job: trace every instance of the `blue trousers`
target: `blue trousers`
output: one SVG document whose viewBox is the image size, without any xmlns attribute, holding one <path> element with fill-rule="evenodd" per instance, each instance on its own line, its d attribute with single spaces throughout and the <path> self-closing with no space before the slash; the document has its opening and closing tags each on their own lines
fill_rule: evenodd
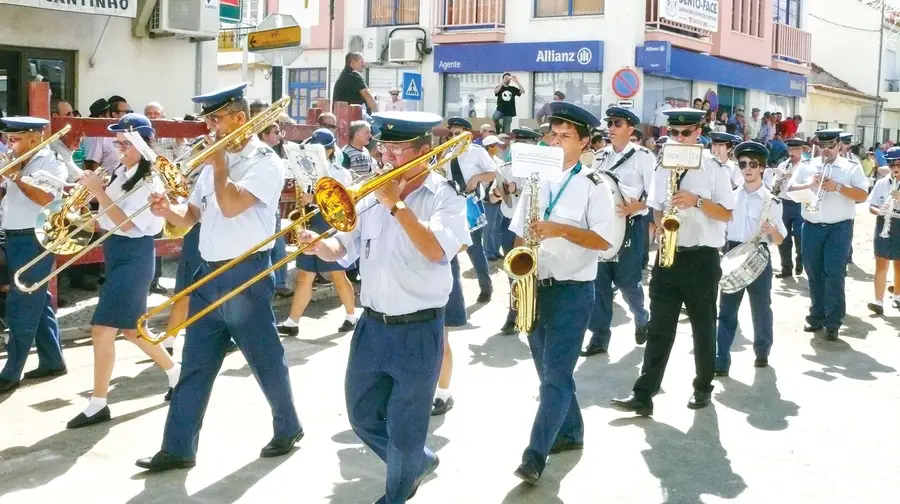
<svg viewBox="0 0 900 504">
<path fill-rule="evenodd" d="M 214 381 L 222 365 L 226 350 L 232 339 L 242 352 L 272 410 L 274 438 L 288 438 L 297 434 L 301 429 L 294 404 L 285 353 L 277 332 L 271 302 L 274 292 L 274 280 L 271 276 L 259 281 L 215 310 L 188 327 L 184 345 L 180 378 L 171 398 L 162 446 L 162 450 L 181 457 L 194 458 L 197 450 L 199 434 Z M 269 252 L 255 254 L 193 292 L 190 296 L 189 314 L 193 315 L 262 270 L 269 266 Z M 202 262 L 195 276 L 196 281 L 214 269 L 208 262 Z"/>
<path fill-rule="evenodd" d="M 644 306 L 644 292 L 641 284 L 643 253 L 646 243 L 647 230 L 641 217 L 628 224 L 623 245 L 620 250 L 617 262 L 599 262 L 598 273 L 595 282 L 595 300 L 590 320 L 589 328 L 592 332 L 591 345 L 607 349 L 611 336 L 610 326 L 612 319 L 613 297 L 612 284 L 617 285 L 633 316 L 636 328 L 641 328 L 649 322 L 649 312 Z"/>
<path fill-rule="evenodd" d="M 501 238 L 500 227 L 502 216 L 500 209 L 500 203 L 491 203 L 485 200 L 484 204 L 487 223 L 484 228 L 484 248 L 486 257 L 489 258 L 501 257 L 500 249 L 501 247 Z"/>
<path fill-rule="evenodd" d="M 540 401 L 532 429 L 529 446 L 523 454 L 523 461 L 533 461 L 543 470 L 550 449 L 558 437 L 575 442 L 583 441 L 584 425 L 575 393 L 574 369 L 577 362 L 584 333 L 587 329 L 590 313 L 594 300 L 594 282 L 578 282 L 537 288 L 537 319 L 535 329 L 528 336 L 529 344 L 540 382 Z"/>
<path fill-rule="evenodd" d="M 61 350 L 58 325 L 51 304 L 51 296 L 46 285 L 33 293 L 29 294 L 19 291 L 11 281 L 7 301 L 7 318 L 10 334 L 7 350 L 7 360 L 0 374 L 0 378 L 14 382 L 20 381 L 28 355 L 33 345 L 37 348 L 38 368 L 52 370 L 60 369 L 66 367 Z M 10 279 L 23 265 L 44 251 L 33 232 L 21 235 L 7 235 L 6 252 Z M 23 276 L 24 283 L 30 284 L 50 274 L 55 258 L 52 254 L 48 256 L 28 270 Z"/>
<path fill-rule="evenodd" d="M 804 221 L 802 233 L 802 241 L 803 263 L 808 277 L 811 305 L 807 320 L 808 324 L 829 329 L 839 329 L 845 314 L 845 286 L 846 266 L 850 248 L 852 232 L 852 219 L 830 224 L 816 224 Z"/>
<path fill-rule="evenodd" d="M 719 371 L 728 371 L 731 363 L 730 352 L 738 325 L 738 314 L 745 290 L 749 296 L 754 336 L 753 346 L 756 357 L 761 358 L 768 358 L 773 341 L 773 313 L 771 308 L 772 266 L 771 259 L 765 270 L 749 285 L 744 289 L 731 294 L 721 293 L 718 316 L 717 339 L 717 352 L 715 369 Z M 727 242 L 726 247 L 726 252 L 739 244 L 735 242 Z"/>
<path fill-rule="evenodd" d="M 801 233 L 803 221 L 801 214 L 801 204 L 793 201 L 783 200 L 783 221 L 788 233 L 781 245 L 778 247 L 781 260 L 782 272 L 793 272 L 794 264 L 792 254 L 792 249 L 796 248 L 796 254 L 797 262 L 801 264 L 802 257 Z"/>
<path fill-rule="evenodd" d="M 431 321 L 391 325 L 367 316 L 362 317 L 356 327 L 352 338 L 345 380 L 345 394 L 348 416 L 352 429 L 367 446 L 387 464 L 385 495 L 376 502 L 380 504 L 405 503 L 415 481 L 429 459 L 429 465 L 434 462 L 435 454 L 425 446 L 433 399 L 442 362 L 444 320 L 443 315 Z"/>
<path fill-rule="evenodd" d="M 486 226 L 471 233 L 471 239 L 473 243 L 465 250 L 475 270 L 477 277 L 480 289 L 482 293 L 491 293 L 493 290 L 492 283 L 489 274 L 489 269 L 483 246 L 483 234 L 486 228 Z"/>
<path fill-rule="evenodd" d="M 283 259 L 286 255 L 286 243 L 284 238 L 281 237 L 276 240 L 272 249 L 271 250 L 271 263 L 273 264 Z M 287 288 L 287 265 L 283 266 L 283 267 L 276 269 L 274 273 L 275 277 L 275 289 L 282 289 Z M 276 228 L 275 233 L 280 232 L 282 228 L 281 223 L 281 217 L 280 212 L 276 212 Z"/>
</svg>

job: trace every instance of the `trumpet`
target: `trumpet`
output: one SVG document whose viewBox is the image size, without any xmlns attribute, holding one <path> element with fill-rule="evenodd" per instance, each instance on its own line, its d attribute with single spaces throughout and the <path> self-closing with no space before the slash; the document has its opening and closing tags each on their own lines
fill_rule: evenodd
<svg viewBox="0 0 900 504">
<path fill-rule="evenodd" d="M 820 203 L 825 194 L 823 187 L 824 181 L 831 175 L 831 165 L 826 165 L 823 171 L 820 175 L 820 180 L 814 198 L 806 203 L 806 209 L 808 213 L 815 214 L 819 212 L 820 207 Z"/>
<path fill-rule="evenodd" d="M 54 134 L 44 140 L 21 156 L 16 156 L 11 152 L 0 155 L 0 177 L 5 176 L 9 172 L 31 158 L 34 155 L 44 148 L 65 135 L 71 130 L 71 125 L 67 124 Z"/>
<path fill-rule="evenodd" d="M 263 130 L 283 113 L 290 101 L 290 96 L 284 97 L 237 129 L 197 153 L 192 149 L 189 154 L 194 154 L 184 165 L 160 156 L 156 157 L 152 171 L 163 183 L 167 197 L 174 200 L 188 197 L 193 187 L 193 173 L 205 164 L 214 153 L 223 149 L 233 151 L 239 149 L 245 141 Z M 63 264 L 40 280 L 29 285 L 23 284 L 22 275 L 54 250 L 55 244 L 51 243 L 43 253 L 21 267 L 14 275 L 14 281 L 17 288 L 25 293 L 33 293 L 89 252 L 101 244 L 127 223 L 143 212 L 149 209 L 151 204 L 148 202 L 95 241 L 84 247 Z M 61 243 L 71 238 L 94 224 L 98 218 L 143 187 L 151 177 L 141 181 L 106 208 L 89 220 L 85 221 L 66 234 L 63 229 L 56 230 L 57 242 Z"/>
<path fill-rule="evenodd" d="M 472 142 L 472 136 L 469 132 L 458 135 L 447 142 L 399 167 L 359 180 L 347 188 L 332 177 L 321 177 L 315 184 L 314 195 L 318 208 L 304 215 L 220 267 L 138 318 L 137 329 L 139 335 L 152 344 L 158 344 L 216 309 L 277 269 L 292 261 L 307 249 L 339 232 L 347 232 L 355 229 L 359 215 L 355 206 L 361 199 L 388 184 L 409 171 L 427 162 L 429 166 L 410 180 L 412 182 L 428 174 L 462 154 Z M 277 239 L 294 231 L 320 213 L 331 228 L 311 242 L 302 245 L 296 250 L 268 268 L 258 273 L 217 300 L 191 316 L 177 326 L 155 336 L 150 334 L 147 325 L 148 320 L 243 261 Z M 377 205 L 370 205 L 365 211 Z"/>
</svg>

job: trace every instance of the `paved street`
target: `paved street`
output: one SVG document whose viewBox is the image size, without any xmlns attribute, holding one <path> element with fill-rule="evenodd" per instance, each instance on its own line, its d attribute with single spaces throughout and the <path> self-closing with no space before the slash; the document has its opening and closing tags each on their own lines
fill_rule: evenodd
<svg viewBox="0 0 900 504">
<path fill-rule="evenodd" d="M 739 316 L 745 334 L 737 337 L 730 378 L 717 380 L 713 406 L 696 412 L 686 409 L 693 373 L 690 326 L 684 316 L 653 419 L 635 419 L 609 408 L 609 399 L 627 394 L 639 370 L 644 350 L 634 345 L 630 316 L 618 297 L 610 355 L 580 359 L 575 375 L 586 427 L 585 451 L 553 456 L 537 488 L 522 486 L 512 473 L 527 442 L 536 405 L 537 380 L 525 338 L 497 335 L 506 310 L 506 276 L 494 269 L 495 296 L 488 306 L 473 306 L 478 287 L 464 256 L 465 293 L 471 312 L 470 326 L 451 335 L 456 361 L 453 385 L 456 407 L 444 418 L 433 419 L 428 444 L 440 454 L 441 465 L 412 502 L 492 504 L 535 503 L 794 503 L 895 503 L 900 492 L 900 311 L 888 308 L 885 318 L 871 317 L 865 305 L 872 295 L 872 218 L 861 207 L 856 225 L 855 254 L 847 285 L 848 313 L 840 342 L 828 342 L 801 331 L 808 304 L 806 280 L 774 281 L 775 343 L 768 369 L 754 370 L 748 301 Z M 65 350 L 70 374 L 49 382 L 28 384 L 0 401 L 0 503 L 247 503 L 282 502 L 349 504 L 372 503 L 382 494 L 384 466 L 350 431 L 344 407 L 343 380 L 350 334 L 334 334 L 343 317 L 336 299 L 314 302 L 298 338 L 285 338 L 295 399 L 307 435 L 290 455 L 277 459 L 259 459 L 258 451 L 271 437 L 271 419 L 268 407 L 240 353 L 229 355 L 218 379 L 204 425 L 196 469 L 146 476 L 132 462 L 158 451 L 166 414 L 164 374 L 128 343 L 120 339 L 110 405 L 114 418 L 110 423 L 76 431 L 65 431 L 65 423 L 84 408 L 92 383 L 92 355 L 89 339 L 70 342 Z M 37 365 L 32 355 L 28 369 Z"/>
</svg>

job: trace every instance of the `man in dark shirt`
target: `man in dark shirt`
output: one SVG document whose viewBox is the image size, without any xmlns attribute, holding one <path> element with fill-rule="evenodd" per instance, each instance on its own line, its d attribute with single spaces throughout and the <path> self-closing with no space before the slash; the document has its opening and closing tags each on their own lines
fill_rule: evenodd
<svg viewBox="0 0 900 504">
<path fill-rule="evenodd" d="M 524 91 L 517 78 L 508 73 L 504 73 L 500 84 L 495 87 L 494 91 L 497 98 L 497 108 L 493 115 L 496 131 L 504 133 L 510 133 L 510 130 L 512 118 L 516 116 L 516 109 L 515 98 L 522 95 Z M 511 85 L 513 82 L 515 86 Z"/>
<path fill-rule="evenodd" d="M 366 83 L 361 73 L 365 66 L 365 61 L 363 55 L 357 52 L 350 52 L 345 57 L 345 67 L 336 81 L 333 92 L 333 102 L 344 102 L 351 104 L 366 105 L 368 113 L 371 114 L 377 111 L 377 104 Z"/>
</svg>

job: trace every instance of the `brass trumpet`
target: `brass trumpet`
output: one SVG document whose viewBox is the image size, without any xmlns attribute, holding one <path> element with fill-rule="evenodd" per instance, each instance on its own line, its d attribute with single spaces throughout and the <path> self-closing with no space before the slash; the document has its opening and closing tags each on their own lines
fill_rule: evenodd
<svg viewBox="0 0 900 504">
<path fill-rule="evenodd" d="M 305 214 L 278 232 L 270 236 L 170 298 L 165 302 L 140 316 L 137 322 L 137 330 L 140 336 L 152 344 L 158 344 L 216 309 L 277 269 L 292 261 L 306 250 L 323 240 L 334 236 L 338 231 L 345 232 L 353 230 L 358 222 L 357 204 L 360 200 L 425 162 L 429 163 L 428 167 L 410 181 L 423 177 L 462 154 L 472 141 L 472 134 L 467 132 L 456 136 L 451 140 L 399 167 L 360 180 L 346 188 L 332 177 L 322 177 L 316 182 L 314 193 L 318 208 Z M 298 249 L 246 281 L 173 328 L 154 336 L 150 334 L 147 325 L 148 320 L 244 260 L 278 238 L 294 232 L 319 212 L 332 228 L 309 243 L 301 245 Z"/>
<path fill-rule="evenodd" d="M 44 140 L 21 156 L 14 157 L 12 152 L 0 156 L 0 163 L 4 163 L 0 167 L 0 178 L 24 162 L 28 160 L 42 149 L 68 133 L 71 129 L 71 125 L 67 124 L 57 132 Z"/>
</svg>

